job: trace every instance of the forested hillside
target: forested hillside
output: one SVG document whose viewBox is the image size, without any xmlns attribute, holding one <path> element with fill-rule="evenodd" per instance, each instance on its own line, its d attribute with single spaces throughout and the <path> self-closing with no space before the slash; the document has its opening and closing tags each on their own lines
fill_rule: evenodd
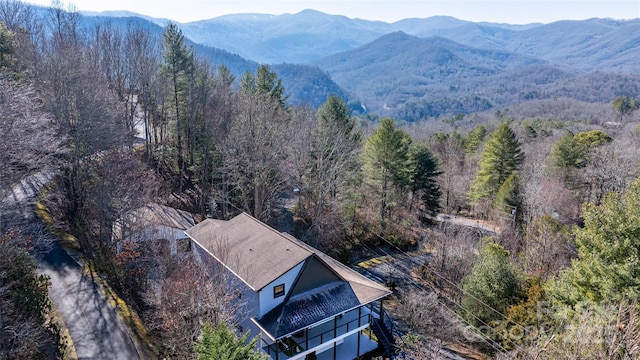
<svg viewBox="0 0 640 360">
<path fill-rule="evenodd" d="M 559 66 L 564 66 L 583 71 L 602 70 L 628 73 L 635 72 L 640 68 L 637 58 L 640 20 L 636 19 L 625 21 L 598 18 L 580 21 L 560 21 L 548 24 L 513 25 L 488 23 L 475 23 L 444 16 L 419 19 L 406 19 L 391 24 L 343 17 L 308 10 L 295 14 L 274 15 L 246 14 L 231 15 L 190 23 L 181 24 L 186 36 L 198 43 L 224 49 L 263 63 L 279 63 L 283 62 L 308 63 L 341 52 L 355 49 L 385 35 L 399 31 L 421 38 L 442 37 L 458 43 L 480 49 L 506 51 L 547 61 Z"/>
<path fill-rule="evenodd" d="M 384 36 L 371 43 L 350 51 L 333 55 L 315 62 L 319 67 L 326 69 L 335 81 L 360 99 L 370 112 L 384 116 L 390 116 L 409 121 L 445 116 L 452 116 L 506 108 L 532 100 L 567 98 L 590 103 L 609 103 L 620 94 L 636 97 L 640 96 L 640 90 L 637 73 L 625 74 L 621 72 L 582 72 L 576 67 L 570 67 L 521 53 L 467 46 L 440 37 L 420 38 L 399 32 Z"/>
<path fill-rule="evenodd" d="M 181 24 L 186 36 L 196 42 L 215 47 L 226 49 L 262 63 L 308 63 L 315 59 L 337 52 L 348 50 L 372 40 L 388 32 L 388 24 L 347 18 L 343 16 L 328 15 L 314 10 L 306 10 L 296 14 L 286 14 L 278 16 L 259 14 L 247 14 L 229 15 L 209 20 Z"/>
<path fill-rule="evenodd" d="M 640 24 L 637 20 L 621 21 L 598 19 L 512 26 L 503 24 L 475 23 L 448 17 L 436 17 L 424 19 L 408 19 L 389 24 L 352 19 L 305 10 L 299 14 L 275 16 L 253 14 L 228 16 L 194 23 L 181 24 L 187 35 L 196 41 L 222 48 L 268 63 L 292 62 L 312 62 L 328 72 L 335 81 L 370 112 L 378 116 L 391 116 L 409 121 L 505 108 L 524 101 L 564 97 L 587 102 L 610 103 L 619 93 L 638 97 L 637 80 Z M 594 89 L 592 80 L 597 77 L 603 83 Z M 416 37 L 400 36 L 397 30 Z"/>
<path fill-rule="evenodd" d="M 120 241 L 112 236 L 113 223 L 130 211 L 152 202 L 192 212 L 198 222 L 206 217 L 225 219 L 244 211 L 362 271 L 383 265 L 386 284 L 394 290 L 390 315 L 398 325 L 395 334 L 397 359 L 432 359 L 453 352 L 478 358 L 517 359 L 624 359 L 640 357 L 639 291 L 640 171 L 637 149 L 640 142 L 640 106 L 637 76 L 604 72 L 582 73 L 527 55 L 469 47 L 441 37 L 423 39 L 395 31 L 364 47 L 332 58 L 335 73 L 342 71 L 354 92 L 370 88 L 380 100 L 379 109 L 405 115 L 398 117 L 354 114 L 357 105 L 329 82 L 322 84 L 336 93 L 328 96 L 305 85 L 308 70 L 326 80 L 319 69 L 258 65 L 237 76 L 225 63 L 226 53 L 213 65 L 174 23 L 167 24 L 159 35 L 146 22 L 84 27 L 77 11 L 56 7 L 39 12 L 16 0 L 0 0 L 0 128 L 7 139 L 0 144 L 2 204 L 0 215 L 9 210 L 4 200 L 10 186 L 27 176 L 52 167 L 61 172 L 40 195 L 38 207 L 53 234 L 65 233 L 85 260 L 139 316 L 157 358 L 193 358 L 205 350 L 198 340 L 216 330 L 238 329 L 232 321 L 236 294 L 222 273 L 200 271 L 190 251 L 170 259 L 160 245 Z M 41 345 L 55 342 L 46 333 L 46 279 L 38 278 L 28 256 L 34 248 L 13 224 L 1 223 L 0 255 L 23 272 L 0 268 L 1 328 L 28 330 L 0 338 L 0 357 L 53 357 Z M 291 89 L 308 94 L 309 102 L 295 100 Z M 26 286 L 15 289 L 16 279 L 27 279 Z M 289 86 L 279 76 L 280 71 L 292 79 Z"/>
</svg>

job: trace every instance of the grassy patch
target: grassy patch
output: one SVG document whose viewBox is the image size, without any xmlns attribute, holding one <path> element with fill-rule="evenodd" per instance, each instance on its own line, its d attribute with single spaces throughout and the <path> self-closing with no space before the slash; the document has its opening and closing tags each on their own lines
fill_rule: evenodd
<svg viewBox="0 0 640 360">
<path fill-rule="evenodd" d="M 78 358 L 69 330 L 61 315 L 56 307 L 52 306 L 51 310 L 49 312 L 48 316 L 48 320 L 53 326 L 57 331 L 58 337 L 58 346 L 63 360 L 77 360 Z"/>
<path fill-rule="evenodd" d="M 56 227 L 54 219 L 46 205 L 46 198 L 51 188 L 47 185 L 43 187 L 38 196 L 38 200 L 35 206 L 35 214 L 45 225 L 49 231 L 59 239 L 61 244 L 65 249 L 74 251 L 75 252 L 80 252 L 81 248 L 79 242 L 76 237 Z"/>
<path fill-rule="evenodd" d="M 360 262 L 355 266 L 364 269 L 369 269 L 376 266 L 383 264 L 392 260 L 393 258 L 390 256 L 383 256 L 379 257 L 373 258 Z"/>
</svg>

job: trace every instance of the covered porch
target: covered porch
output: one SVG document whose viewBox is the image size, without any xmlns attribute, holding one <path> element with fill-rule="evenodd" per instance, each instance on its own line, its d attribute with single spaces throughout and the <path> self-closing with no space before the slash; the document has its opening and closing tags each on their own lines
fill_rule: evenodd
<svg viewBox="0 0 640 360">
<path fill-rule="evenodd" d="M 373 320 L 384 316 L 382 300 L 351 310 L 310 326 L 306 328 L 273 341 L 262 333 L 260 348 L 274 360 L 289 360 L 304 359 L 311 354 L 315 354 L 320 360 L 354 359 L 376 349 L 378 344 L 371 330 L 370 325 Z"/>
</svg>

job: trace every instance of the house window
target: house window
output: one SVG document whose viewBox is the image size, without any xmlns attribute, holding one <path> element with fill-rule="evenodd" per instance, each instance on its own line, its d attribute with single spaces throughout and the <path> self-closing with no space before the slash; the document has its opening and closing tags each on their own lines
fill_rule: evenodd
<svg viewBox="0 0 640 360">
<path fill-rule="evenodd" d="M 274 286 L 274 298 L 276 298 L 284 295 L 285 293 L 285 286 L 284 284 L 281 284 Z"/>
<path fill-rule="evenodd" d="M 179 253 L 183 253 L 191 251 L 191 242 L 189 238 L 184 238 L 180 239 L 177 239 L 177 252 Z"/>
</svg>

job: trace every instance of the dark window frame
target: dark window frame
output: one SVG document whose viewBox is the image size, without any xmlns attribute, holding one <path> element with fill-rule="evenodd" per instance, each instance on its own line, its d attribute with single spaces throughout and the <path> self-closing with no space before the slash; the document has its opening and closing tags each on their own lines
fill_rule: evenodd
<svg viewBox="0 0 640 360">
<path fill-rule="evenodd" d="M 283 283 L 284 284 L 279 284 L 274 286 L 273 288 L 273 292 L 274 298 L 277 298 L 285 295 L 285 284 Z"/>
</svg>

